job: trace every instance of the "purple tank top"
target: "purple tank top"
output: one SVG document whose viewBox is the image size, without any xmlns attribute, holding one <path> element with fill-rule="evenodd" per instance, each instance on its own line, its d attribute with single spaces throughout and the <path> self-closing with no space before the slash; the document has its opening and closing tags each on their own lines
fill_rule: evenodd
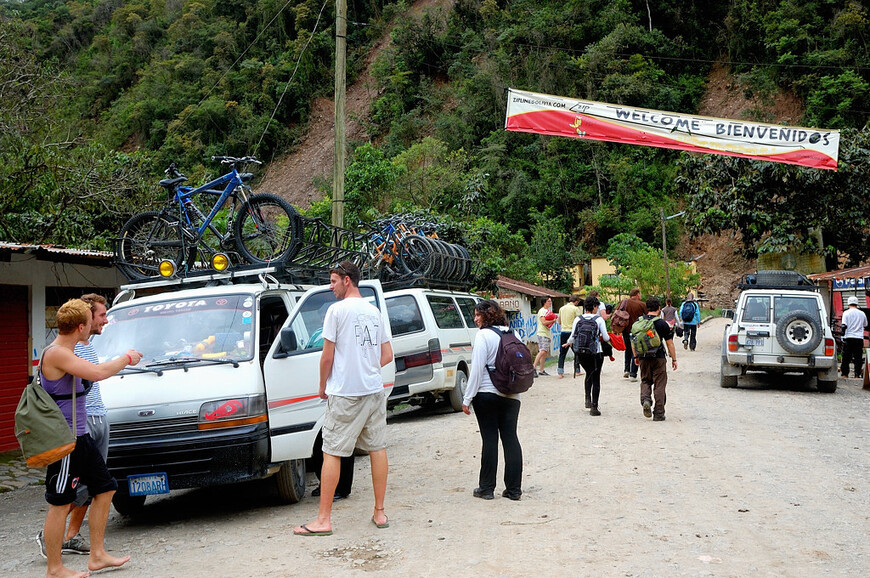
<svg viewBox="0 0 870 578">
<path fill-rule="evenodd" d="M 56 395 L 68 395 L 72 393 L 72 387 L 74 382 L 76 390 L 76 436 L 84 435 L 87 431 L 86 395 L 84 395 L 84 389 L 80 378 L 72 376 L 71 374 L 65 374 L 57 380 L 51 380 L 45 377 L 40 368 L 40 376 L 41 382 L 44 388 L 49 394 Z M 56 401 L 71 428 L 72 428 L 72 399 L 61 399 Z"/>
</svg>

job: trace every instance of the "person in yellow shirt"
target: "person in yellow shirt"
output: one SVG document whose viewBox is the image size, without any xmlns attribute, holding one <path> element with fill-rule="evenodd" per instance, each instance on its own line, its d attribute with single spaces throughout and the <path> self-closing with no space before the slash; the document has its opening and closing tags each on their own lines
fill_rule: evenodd
<svg viewBox="0 0 870 578">
<path fill-rule="evenodd" d="M 569 348 L 565 346 L 570 336 L 574 320 L 581 312 L 578 304 L 580 300 L 579 296 L 575 294 L 568 298 L 568 302 L 560 308 L 558 312 L 561 329 L 560 336 L 560 350 L 558 359 L 557 372 L 559 380 L 564 377 L 564 362 Z"/>
</svg>

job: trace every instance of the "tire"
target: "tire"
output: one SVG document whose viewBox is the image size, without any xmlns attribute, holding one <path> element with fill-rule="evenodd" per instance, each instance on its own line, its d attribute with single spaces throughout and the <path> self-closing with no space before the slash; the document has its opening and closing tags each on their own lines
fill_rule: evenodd
<svg viewBox="0 0 870 578">
<path fill-rule="evenodd" d="M 241 207 L 234 222 L 234 236 L 238 250 L 245 260 L 252 264 L 263 264 L 276 262 L 282 264 L 290 262 L 301 246 L 302 231 L 300 227 L 301 221 L 297 212 L 288 202 L 273 194 L 253 194 Z"/>
<path fill-rule="evenodd" d="M 790 353 L 797 355 L 809 354 L 817 348 L 821 342 L 823 337 L 822 328 L 818 320 L 808 312 L 799 310 L 790 312 L 782 317 L 777 323 L 776 338 L 781 347 Z"/>
<path fill-rule="evenodd" d="M 728 365 L 726 356 L 722 354 L 720 365 L 720 386 L 723 388 L 733 388 L 737 387 L 738 376 L 734 375 L 726 375 L 725 368 Z"/>
<path fill-rule="evenodd" d="M 126 493 L 119 492 L 115 493 L 112 499 L 112 503 L 118 513 L 124 516 L 134 517 L 142 512 L 146 500 L 146 496 L 131 496 Z"/>
<path fill-rule="evenodd" d="M 162 212 L 146 211 L 135 215 L 125 223 L 120 232 L 116 247 L 115 255 L 116 265 L 129 280 L 144 279 L 157 276 L 159 263 L 165 259 L 173 261 L 179 270 L 183 261 L 183 245 L 181 229 L 178 219 Z"/>
<path fill-rule="evenodd" d="M 304 496 L 306 481 L 306 464 L 304 459 L 286 461 L 274 476 L 277 492 L 282 501 L 288 504 L 294 504 L 300 501 Z"/>
<path fill-rule="evenodd" d="M 468 378 L 465 370 L 458 369 L 456 373 L 456 382 L 454 388 L 448 392 L 448 398 L 452 409 L 456 412 L 462 411 L 463 400 L 465 391 L 467 386 Z"/>
<path fill-rule="evenodd" d="M 434 250 L 428 239 L 419 235 L 410 235 L 403 240 L 406 252 L 403 258 L 406 266 L 410 274 L 416 277 L 429 277 L 433 268 L 432 254 Z"/>
<path fill-rule="evenodd" d="M 817 388 L 820 393 L 833 393 L 836 391 L 838 383 L 837 381 L 829 381 L 818 379 L 817 382 Z"/>
</svg>

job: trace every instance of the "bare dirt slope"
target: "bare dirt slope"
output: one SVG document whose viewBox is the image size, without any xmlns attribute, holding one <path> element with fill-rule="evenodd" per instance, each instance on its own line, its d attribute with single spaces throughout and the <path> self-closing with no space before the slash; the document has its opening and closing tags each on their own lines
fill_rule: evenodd
<svg viewBox="0 0 870 578">
<path fill-rule="evenodd" d="M 307 208 L 314 202 L 324 197 L 323 192 L 316 187 L 317 183 L 331 183 L 334 157 L 334 99 L 317 98 L 312 106 L 310 123 L 306 135 L 295 149 L 283 157 L 277 159 L 268 166 L 264 179 L 259 188 L 279 195 L 298 207 Z M 368 138 L 365 129 L 365 121 L 368 117 L 372 103 L 377 95 L 377 84 L 371 73 L 371 67 L 377 57 L 390 43 L 389 31 L 373 47 L 366 57 L 362 74 L 346 87 L 346 137 L 348 143 L 363 141 Z M 418 0 L 412 4 L 411 15 L 420 16 L 427 11 L 451 6 L 454 0 Z"/>
</svg>

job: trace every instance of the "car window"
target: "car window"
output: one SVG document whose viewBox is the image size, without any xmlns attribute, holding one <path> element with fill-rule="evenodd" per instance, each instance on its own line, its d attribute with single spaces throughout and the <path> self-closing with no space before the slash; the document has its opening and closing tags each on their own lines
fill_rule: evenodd
<svg viewBox="0 0 870 578">
<path fill-rule="evenodd" d="M 385 299 L 393 337 L 424 330 L 424 322 L 416 300 L 412 295 L 404 295 L 403 296 L 391 297 Z"/>
<path fill-rule="evenodd" d="M 439 328 L 443 329 L 464 328 L 461 316 L 456 304 L 451 297 L 436 296 L 428 295 L 426 300 L 428 300 Z"/>
<path fill-rule="evenodd" d="M 459 306 L 462 315 L 465 321 L 466 326 L 470 328 L 475 328 L 474 319 L 474 308 L 476 301 L 472 298 L 458 298 L 456 300 Z"/>
<path fill-rule="evenodd" d="M 809 313 L 816 317 L 818 314 L 818 306 L 815 298 L 811 297 L 792 297 L 778 296 L 774 298 L 774 321 L 777 322 L 784 316 L 795 311 L 801 311 Z"/>
<path fill-rule="evenodd" d="M 309 296 L 297 312 L 290 324 L 296 336 L 296 351 L 316 350 L 322 348 L 323 344 L 322 332 L 325 315 L 328 307 L 337 300 L 331 290 L 325 290 Z M 374 289 L 364 286 L 359 288 L 362 297 L 371 303 L 376 304 L 376 298 Z"/>
<path fill-rule="evenodd" d="M 742 322 L 765 323 L 769 323 L 770 299 L 768 296 L 752 296 L 747 298 L 741 319 Z"/>
</svg>

